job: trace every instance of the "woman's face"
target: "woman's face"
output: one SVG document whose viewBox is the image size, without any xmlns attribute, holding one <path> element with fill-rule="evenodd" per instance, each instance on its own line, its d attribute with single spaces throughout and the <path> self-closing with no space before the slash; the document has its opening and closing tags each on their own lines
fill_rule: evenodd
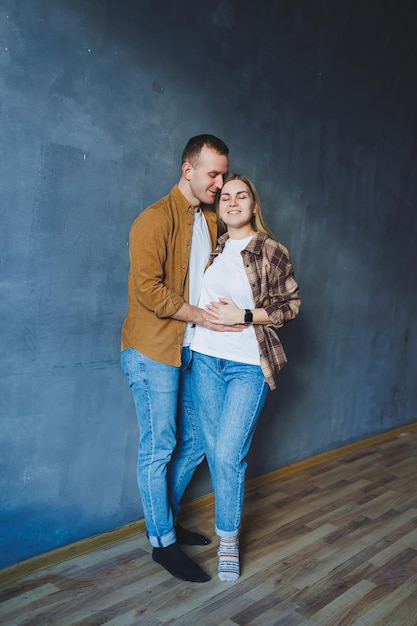
<svg viewBox="0 0 417 626">
<path fill-rule="evenodd" d="M 228 228 L 228 230 L 245 228 L 246 229 L 251 226 L 250 230 L 253 231 L 251 224 L 252 217 L 254 212 L 254 202 L 249 187 L 242 180 L 232 180 L 224 184 L 219 197 L 219 215 Z"/>
</svg>

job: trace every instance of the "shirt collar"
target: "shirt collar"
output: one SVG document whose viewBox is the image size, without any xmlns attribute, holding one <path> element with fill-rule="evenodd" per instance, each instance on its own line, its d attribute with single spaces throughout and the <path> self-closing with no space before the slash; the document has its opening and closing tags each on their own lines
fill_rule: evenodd
<svg viewBox="0 0 417 626">
<path fill-rule="evenodd" d="M 172 196 L 173 196 L 178 207 L 180 211 L 182 211 L 185 213 L 192 209 L 189 202 L 180 190 L 178 186 L 179 185 L 175 185 L 171 191 Z"/>
<path fill-rule="evenodd" d="M 257 232 L 251 239 L 245 248 L 248 251 L 258 255 L 261 254 L 263 244 L 267 237 L 264 233 Z M 229 235 L 226 231 L 218 240 L 218 249 L 215 251 L 217 254 L 223 251 L 226 242 L 229 238 Z"/>
<path fill-rule="evenodd" d="M 194 214 L 193 208 L 180 190 L 177 184 L 172 188 L 171 193 L 174 198 L 179 210 L 186 214 L 189 212 Z M 217 217 L 215 212 L 209 208 L 202 207 L 202 211 L 207 219 L 212 222 L 217 222 Z"/>
</svg>

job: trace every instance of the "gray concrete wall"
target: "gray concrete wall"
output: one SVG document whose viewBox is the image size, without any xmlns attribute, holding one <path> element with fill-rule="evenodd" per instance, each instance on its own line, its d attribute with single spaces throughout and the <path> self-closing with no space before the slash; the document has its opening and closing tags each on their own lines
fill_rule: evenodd
<svg viewBox="0 0 417 626">
<path fill-rule="evenodd" d="M 135 476 L 137 427 L 131 394 L 119 364 L 120 329 L 126 310 L 129 228 L 137 213 L 167 192 L 179 178 L 181 149 L 190 136 L 204 131 L 219 135 L 230 145 L 232 170 L 247 173 L 258 185 L 268 220 L 279 239 L 290 249 L 303 297 L 302 315 L 281 333 L 290 362 L 279 377 L 278 391 L 270 394 L 248 459 L 250 477 L 417 419 L 416 308 L 416 140 L 415 21 L 411 2 L 368 2 L 217 0 L 213 3 L 130 0 L 1 0 L 0 5 L 0 422 L 0 567 L 142 518 Z M 211 491 L 206 467 L 200 467 L 186 497 L 193 498 Z"/>
</svg>

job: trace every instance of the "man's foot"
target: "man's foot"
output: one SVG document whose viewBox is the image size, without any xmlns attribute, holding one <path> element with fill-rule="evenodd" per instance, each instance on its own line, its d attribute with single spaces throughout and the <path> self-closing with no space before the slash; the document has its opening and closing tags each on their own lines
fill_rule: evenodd
<svg viewBox="0 0 417 626">
<path fill-rule="evenodd" d="M 203 535 L 186 529 L 181 526 L 178 523 L 175 528 L 177 540 L 179 543 L 191 546 L 194 545 L 206 545 L 210 544 L 210 539 Z"/>
<path fill-rule="evenodd" d="M 210 580 L 210 576 L 205 572 L 181 550 L 177 542 L 176 542 L 165 548 L 153 548 L 152 555 L 152 559 L 166 569 L 169 573 L 175 577 L 185 581 L 202 583 Z"/>
</svg>

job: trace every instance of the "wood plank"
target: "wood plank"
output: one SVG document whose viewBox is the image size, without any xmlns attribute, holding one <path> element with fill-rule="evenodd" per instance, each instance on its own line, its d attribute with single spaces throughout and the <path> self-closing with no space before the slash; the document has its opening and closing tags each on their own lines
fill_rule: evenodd
<svg viewBox="0 0 417 626">
<path fill-rule="evenodd" d="M 4 626 L 167 626 L 205 625 L 226 626 L 276 625 L 283 626 L 417 626 L 417 432 L 417 428 L 379 439 L 362 448 L 349 448 L 344 457 L 325 457 L 322 464 L 301 467 L 299 472 L 289 472 L 263 484 L 258 481 L 246 494 L 241 541 L 242 576 L 234 583 L 221 583 L 216 576 L 218 539 L 214 537 L 214 505 L 206 498 L 202 507 L 186 507 L 183 523 L 214 538 L 208 547 L 190 547 L 185 550 L 208 571 L 213 580 L 201 585 L 176 580 L 151 560 L 151 549 L 143 530 L 107 543 L 98 542 L 84 553 L 77 547 L 71 558 L 25 574 L 0 586 L 0 623 Z"/>
<path fill-rule="evenodd" d="M 328 626 L 340 626 L 342 619 L 343 613 L 353 605 L 361 604 L 364 597 L 369 591 L 374 589 L 375 585 L 366 580 L 363 580 L 348 589 L 317 612 L 312 615 L 312 619 L 322 624 L 326 624 Z"/>
</svg>

